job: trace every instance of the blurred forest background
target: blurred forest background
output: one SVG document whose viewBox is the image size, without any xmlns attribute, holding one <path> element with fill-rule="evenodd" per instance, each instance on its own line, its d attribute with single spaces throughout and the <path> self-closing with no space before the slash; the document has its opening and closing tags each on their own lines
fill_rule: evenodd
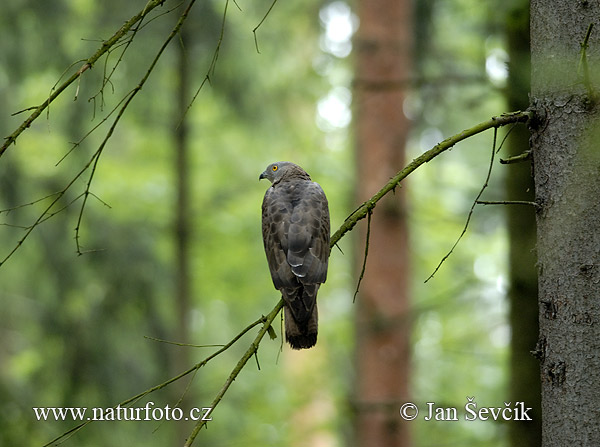
<svg viewBox="0 0 600 447">
<path fill-rule="evenodd" d="M 284 159 L 300 164 L 323 186 L 330 203 L 333 232 L 357 205 L 352 103 L 353 64 L 352 37 L 360 24 L 352 3 L 341 1 L 277 2 L 262 25 L 253 33 L 271 5 L 271 0 L 256 2 L 201 1 L 193 8 L 182 35 L 174 39 L 119 124 L 100 157 L 80 225 L 79 218 L 89 171 L 75 181 L 53 210 L 0 269 L 0 445 L 43 445 L 77 424 L 72 421 L 36 421 L 31 407 L 110 407 L 177 374 L 214 352 L 214 347 L 185 347 L 159 342 L 150 338 L 203 345 L 223 344 L 274 306 L 279 298 L 269 278 L 260 231 L 260 204 L 267 185 L 257 179 L 268 163 Z M 480 406 L 502 406 L 509 401 L 508 240 L 504 207 L 477 207 L 465 237 L 432 280 L 423 284 L 460 234 L 474 199 L 483 184 L 489 165 L 492 131 L 466 141 L 410 176 L 406 185 L 410 237 L 412 320 L 411 399 L 423 409 L 426 401 L 461 409 L 472 395 Z M 332 251 L 329 276 L 319 295 L 320 333 L 316 349 L 293 353 L 280 339 L 262 341 L 258 357 L 243 370 L 197 440 L 199 446 L 339 446 L 351 444 L 353 384 L 355 380 L 353 297 L 357 279 L 355 257 L 363 252 L 352 232 Z M 182 11 L 182 5 L 168 2 L 151 13 L 120 61 L 123 44 L 101 60 L 47 110 L 0 159 L 0 258 L 5 259 L 52 200 L 90 160 L 111 125 L 102 121 L 139 82 Z M 508 47 L 506 19 L 518 1 L 414 1 L 414 79 L 409 85 L 403 110 L 413 125 L 406 149 L 409 160 L 451 135 L 511 108 L 506 102 Z M 146 1 L 8 0 L 1 6 L 0 73 L 1 135 L 9 135 L 28 115 L 13 113 L 43 102 L 68 68 L 71 74 Z M 193 422 L 95 422 L 72 436 L 62 445 L 175 445 L 191 431 Z M 194 374 L 133 404 L 175 405 L 185 390 L 184 408 L 208 406 L 252 337 L 248 336 Z M 411 423 L 414 446 L 453 445 L 508 446 L 507 424 L 489 422 L 426 422 L 419 418 Z M 177 147 L 187 141 L 187 184 L 184 232 L 180 224 Z M 484 199 L 504 200 L 504 168 L 496 165 Z M 189 301 L 180 300 L 181 234 L 188 258 Z M 183 112 L 207 77 L 206 81 L 182 122 Z M 101 82 L 119 60 L 118 67 L 104 88 Z M 83 255 L 77 255 L 76 233 Z"/>
</svg>

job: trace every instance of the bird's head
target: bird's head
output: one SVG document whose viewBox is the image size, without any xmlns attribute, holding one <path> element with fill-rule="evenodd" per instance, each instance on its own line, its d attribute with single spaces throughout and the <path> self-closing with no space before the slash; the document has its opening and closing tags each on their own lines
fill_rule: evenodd
<svg viewBox="0 0 600 447">
<path fill-rule="evenodd" d="M 259 176 L 259 180 L 263 179 L 267 179 L 274 184 L 280 181 L 284 178 L 290 176 L 296 176 L 303 177 L 305 176 L 309 178 L 307 173 L 299 166 L 290 162 L 282 161 L 280 162 L 272 163 Z"/>
</svg>

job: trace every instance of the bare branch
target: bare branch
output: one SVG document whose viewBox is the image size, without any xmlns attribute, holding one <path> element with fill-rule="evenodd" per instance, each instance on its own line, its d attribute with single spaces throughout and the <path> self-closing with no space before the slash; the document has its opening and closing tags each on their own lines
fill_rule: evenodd
<svg viewBox="0 0 600 447">
<path fill-rule="evenodd" d="M 264 23 L 268 16 L 271 12 L 278 0 L 273 0 L 273 1 L 265 14 L 256 27 L 252 30 L 254 37 L 255 45 L 257 53 L 260 53 L 257 36 L 257 31 L 262 25 Z"/>
<path fill-rule="evenodd" d="M 355 302 L 357 296 L 359 291 L 360 285 L 364 277 L 368 255 L 371 226 L 372 208 L 368 213 L 367 224 L 367 228 L 365 242 L 365 247 L 364 254 L 363 263 L 353 298 L 353 302 Z"/>
<path fill-rule="evenodd" d="M 215 347 L 223 347 L 226 345 L 220 344 L 212 344 L 200 345 L 187 343 L 183 343 L 166 340 L 154 337 L 148 336 L 144 336 L 144 338 L 154 341 L 167 344 L 178 346 L 198 348 Z"/>
<path fill-rule="evenodd" d="M 225 27 L 227 15 L 229 0 L 226 0 L 222 17 L 220 34 L 217 43 L 211 62 L 203 79 L 200 85 L 197 89 L 182 116 L 180 122 L 181 123 L 194 103 L 196 99 L 206 83 L 210 84 L 211 78 L 214 74 L 221 47 L 224 37 Z"/>
<path fill-rule="evenodd" d="M 530 201 L 483 201 L 479 200 L 475 203 L 483 205 L 519 205 L 534 206 L 535 208 L 539 208 L 540 206 L 538 203 Z"/>
</svg>

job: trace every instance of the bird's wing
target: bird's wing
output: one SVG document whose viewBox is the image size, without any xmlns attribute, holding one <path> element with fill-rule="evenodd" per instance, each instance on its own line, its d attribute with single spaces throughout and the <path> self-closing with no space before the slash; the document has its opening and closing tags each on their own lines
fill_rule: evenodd
<svg viewBox="0 0 600 447">
<path fill-rule="evenodd" d="M 297 276 L 299 281 L 304 284 L 320 284 L 326 281 L 329 254 L 330 230 L 330 222 L 327 198 L 319 184 L 313 182 L 305 181 L 297 186 L 298 194 L 292 209 L 287 237 L 287 262 L 291 267 L 293 274 Z"/>
<path fill-rule="evenodd" d="M 328 203 L 322 188 L 316 183 L 308 181 L 299 181 L 276 187 L 270 187 L 265 194 L 262 207 L 262 228 L 265 250 L 273 282 L 277 289 L 284 287 L 297 287 L 298 281 L 304 284 L 320 284 L 326 281 L 329 252 L 330 228 Z"/>
<path fill-rule="evenodd" d="M 293 209 L 291 203 L 287 198 L 285 194 L 283 194 L 274 187 L 270 187 L 265 194 L 262 206 L 262 230 L 264 246 L 270 272 L 275 288 L 279 289 L 292 286 L 295 281 L 295 276 L 291 271 L 290 267 L 287 262 L 288 238 L 288 232 L 290 224 L 290 218 Z"/>
</svg>

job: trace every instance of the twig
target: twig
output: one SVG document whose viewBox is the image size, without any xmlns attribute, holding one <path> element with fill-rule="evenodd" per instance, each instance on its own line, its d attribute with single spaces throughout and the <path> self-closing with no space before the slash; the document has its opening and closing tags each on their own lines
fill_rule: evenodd
<svg viewBox="0 0 600 447">
<path fill-rule="evenodd" d="M 26 232 L 13 248 L 0 262 L 0 267 L 17 251 L 32 232 L 39 224 L 54 216 L 59 212 L 65 209 L 81 197 L 80 195 L 68 204 L 57 211 L 52 213 L 50 211 L 66 193 L 67 191 L 87 169 L 88 163 L 68 184 L 64 189 L 47 197 L 52 197 L 52 195 L 57 195 L 54 199 L 44 210 L 34 222 L 33 224 L 28 227 Z"/>
<path fill-rule="evenodd" d="M 357 284 L 353 298 L 353 302 L 355 302 L 357 296 L 359 291 L 360 285 L 364 277 L 368 255 L 371 225 L 372 211 L 375 205 L 368 211 L 367 218 L 367 229 L 366 234 L 364 255 L 362 267 Z"/>
<path fill-rule="evenodd" d="M 265 21 L 274 7 L 278 0 L 273 0 L 273 1 L 265 14 L 261 20 L 256 27 L 252 30 L 254 37 L 255 45 L 257 53 L 261 54 L 260 53 L 259 46 L 258 47 L 257 31 L 262 25 Z"/>
<path fill-rule="evenodd" d="M 28 203 L 23 204 L 8 208 L 0 210 L 0 214 L 3 213 L 9 213 L 12 211 L 29 206 L 31 206 L 60 193 L 61 192 L 54 192 L 38 199 L 32 201 Z"/>
<path fill-rule="evenodd" d="M 539 208 L 539 204 L 535 202 L 529 201 L 483 201 L 479 200 L 475 203 L 483 205 L 520 205 L 533 206 L 537 208 Z"/>
<path fill-rule="evenodd" d="M 221 24 L 221 28 L 220 33 L 211 62 L 203 79 L 200 85 L 197 89 L 192 98 L 189 104 L 184 112 L 178 125 L 178 127 L 180 126 L 188 112 L 191 108 L 206 83 L 210 84 L 211 78 L 214 74 L 219 54 L 224 37 L 225 26 L 226 22 L 229 0 L 226 0 L 223 13 Z M 237 5 L 238 4 L 234 2 Z"/>
<path fill-rule="evenodd" d="M 500 159 L 500 163 L 503 164 L 511 164 L 523 162 L 531 159 L 532 155 L 531 150 L 528 150 L 518 155 L 512 156 L 505 159 Z"/>
<path fill-rule="evenodd" d="M 154 341 L 158 342 L 177 346 L 188 347 L 200 348 L 213 347 L 222 347 L 226 345 L 220 344 L 216 344 L 198 345 L 194 344 L 186 343 L 175 342 L 158 338 L 149 336 L 144 336 L 144 338 Z"/>
<path fill-rule="evenodd" d="M 454 250 L 461 240 L 466 233 L 469 224 L 476 205 L 479 199 L 488 185 L 493 167 L 493 163 L 496 152 L 497 128 L 494 128 L 494 132 L 492 150 L 491 158 L 490 163 L 486 177 L 485 181 L 473 203 L 468 214 L 465 224 L 461 233 L 451 248 L 446 255 L 442 258 L 437 266 L 427 279 L 424 282 L 426 283 L 433 278 L 444 262 L 450 257 Z"/>
<path fill-rule="evenodd" d="M 499 153 L 503 146 L 506 141 L 507 141 L 508 137 L 515 127 L 516 127 L 517 123 L 512 123 L 512 124 L 502 139 L 501 143 L 500 144 L 496 150 L 496 153 Z M 494 137 L 494 146 L 495 144 L 496 138 L 496 134 Z"/>
</svg>

